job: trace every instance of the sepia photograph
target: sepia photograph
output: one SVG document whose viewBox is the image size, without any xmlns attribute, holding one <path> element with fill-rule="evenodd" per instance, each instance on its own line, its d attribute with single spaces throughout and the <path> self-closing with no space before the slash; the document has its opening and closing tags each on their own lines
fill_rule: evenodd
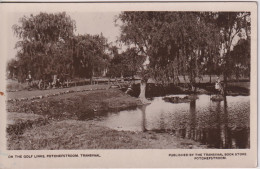
<svg viewBox="0 0 260 169">
<path fill-rule="evenodd" d="M 136 149 L 140 150 L 195 149 L 199 150 L 208 149 L 236 149 L 247 150 L 252 148 L 251 118 L 252 114 L 252 99 L 251 94 L 256 92 L 256 88 L 252 91 L 252 78 L 257 77 L 252 75 L 252 62 L 256 62 L 256 55 L 252 61 L 252 38 L 252 21 L 250 9 L 246 10 L 188 10 L 184 11 L 172 10 L 128 10 L 124 8 L 113 11 L 106 10 L 90 11 L 66 10 L 58 7 L 53 10 L 34 10 L 11 12 L 4 16 L 7 21 L 3 32 L 8 39 L 6 46 L 5 84 L 6 88 L 5 93 L 6 114 L 5 133 L 6 150 L 57 150 L 121 150 Z M 210 158 L 221 158 L 226 159 L 225 155 L 215 154 Z M 176 154 L 172 156 L 183 156 Z"/>
<path fill-rule="evenodd" d="M 70 14 L 63 11 L 54 13 L 18 14 L 16 23 L 10 28 L 17 41 L 14 41 L 14 50 L 7 63 L 7 87 L 8 101 L 7 106 L 8 118 L 7 129 L 8 149 L 20 150 L 61 149 L 87 149 L 92 148 L 99 149 L 158 148 L 250 148 L 250 103 L 250 16 L 250 12 L 144 12 L 138 11 L 130 12 L 124 11 L 117 13 L 78 13 Z"/>
</svg>

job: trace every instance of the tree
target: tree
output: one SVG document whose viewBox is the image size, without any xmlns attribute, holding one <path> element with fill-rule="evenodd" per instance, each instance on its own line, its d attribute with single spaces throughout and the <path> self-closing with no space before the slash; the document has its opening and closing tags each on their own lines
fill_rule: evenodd
<svg viewBox="0 0 260 169">
<path fill-rule="evenodd" d="M 232 60 L 233 61 L 229 64 L 231 65 L 233 74 L 235 74 L 237 81 L 242 74 L 247 77 L 250 77 L 250 52 L 251 48 L 250 41 L 251 40 L 250 37 L 246 39 L 240 39 L 234 47 L 232 51 L 230 52 L 230 56 Z"/>
<path fill-rule="evenodd" d="M 139 97 L 144 103 L 148 101 L 145 98 L 145 94 L 146 84 L 150 76 L 152 76 L 157 79 L 164 81 L 164 78 L 168 79 L 170 75 L 163 76 L 162 72 L 166 73 L 172 73 L 172 71 L 164 71 L 171 69 L 173 64 L 174 64 L 172 58 L 170 61 L 170 54 L 173 48 L 171 41 L 173 39 L 167 38 L 171 35 L 169 31 L 173 26 L 166 22 L 170 19 L 168 16 L 169 12 L 124 12 L 119 15 L 118 19 L 122 20 L 121 31 L 122 31 L 121 35 L 120 40 L 126 44 L 126 45 L 133 46 L 137 49 L 137 53 L 146 57 L 145 62 L 142 63 L 139 74 L 141 76 L 140 93 Z M 161 65 L 165 66 L 163 69 Z"/>
<path fill-rule="evenodd" d="M 145 56 L 143 55 L 138 54 L 138 52 L 136 48 L 132 47 L 133 48 L 127 48 L 126 50 L 119 54 L 118 51 L 114 52 L 113 58 L 112 59 L 110 63 L 109 71 L 109 75 L 111 76 L 118 77 L 122 77 L 122 76 L 126 77 L 130 77 L 134 78 L 134 74 L 135 75 L 141 71 L 143 64 L 145 60 Z M 115 48 L 111 50 L 117 50 Z"/>
<path fill-rule="evenodd" d="M 143 67 L 143 63 L 145 62 L 146 57 L 140 53 L 138 53 L 138 49 L 134 47 L 130 48 L 127 48 L 126 51 L 122 52 L 123 60 L 123 65 L 125 65 L 124 70 L 125 70 L 123 74 L 125 75 L 123 76 L 132 76 L 130 77 L 134 78 L 134 75 L 142 71 Z"/>
<path fill-rule="evenodd" d="M 15 46 L 18 50 L 17 56 L 18 60 L 19 77 L 20 77 L 24 80 L 27 73 L 30 69 L 35 79 L 40 79 L 43 73 L 56 73 L 56 67 L 63 68 L 65 67 L 58 64 L 64 64 L 68 63 L 68 55 L 63 55 L 62 51 L 64 51 L 64 44 L 69 41 L 73 34 L 75 27 L 75 21 L 70 18 L 65 12 L 61 13 L 51 14 L 45 13 L 41 13 L 37 15 L 23 16 L 19 21 L 20 24 L 13 25 L 14 34 L 22 40 L 18 41 Z"/>
<path fill-rule="evenodd" d="M 28 71 L 31 71 L 35 79 L 41 79 L 44 74 L 66 74 L 72 77 L 78 77 L 91 78 L 95 75 L 100 76 L 108 67 L 107 40 L 102 34 L 98 35 L 74 35 L 75 25 L 75 21 L 70 18 L 65 12 L 61 13 L 52 14 L 42 13 L 36 15 L 25 16 L 19 19 L 20 25 L 13 25 L 14 33 L 22 40 L 16 43 L 16 48 L 19 49 L 17 56 L 18 60 L 19 76 L 24 80 Z"/>
<path fill-rule="evenodd" d="M 74 74 L 80 76 L 78 77 L 90 78 L 91 78 L 91 80 L 94 75 L 101 75 L 106 68 L 107 70 L 109 57 L 106 51 L 108 47 L 107 40 L 102 34 L 100 35 L 93 35 L 85 34 L 87 35 L 82 35 L 74 36 L 71 40 L 71 44 L 73 59 L 73 65 L 75 69 L 75 70 Z"/>
<path fill-rule="evenodd" d="M 222 42 L 222 67 L 224 79 L 224 85 L 225 86 L 227 86 L 227 79 L 231 74 L 228 72 L 232 72 L 232 66 L 233 60 L 231 56 L 231 52 L 233 48 L 236 44 L 235 39 L 240 38 L 245 38 L 245 39 L 249 36 L 250 32 L 250 13 L 248 12 L 218 12 L 220 13 L 216 13 L 216 24 L 220 30 L 220 34 L 222 38 L 221 40 Z M 226 91 L 224 87 L 224 95 L 226 95 Z"/>
<path fill-rule="evenodd" d="M 188 75 L 189 79 L 190 86 L 196 90 L 195 85 L 196 81 L 196 77 L 200 77 L 208 71 L 212 71 L 213 62 L 217 57 L 219 55 L 217 50 L 220 46 L 218 32 L 215 28 L 214 24 L 208 21 L 210 13 L 200 12 L 189 12 L 187 13 L 178 13 L 177 23 L 175 27 L 179 31 L 175 33 L 176 39 L 177 39 L 176 44 L 178 53 L 177 54 L 178 61 L 181 62 L 177 65 L 178 69 L 178 74 Z M 209 68 L 212 70 L 207 70 Z"/>
<path fill-rule="evenodd" d="M 8 61 L 7 66 L 7 73 L 8 71 L 7 77 L 12 79 L 16 77 L 17 77 L 17 75 L 18 71 L 17 73 L 18 62 L 14 59 L 12 59 Z"/>
<path fill-rule="evenodd" d="M 198 40 L 195 41 L 195 44 L 198 44 L 198 53 L 197 51 L 198 56 L 198 58 L 197 56 L 199 62 L 197 64 L 199 67 L 197 75 L 198 76 L 200 77 L 201 75 L 208 74 L 210 75 L 210 84 L 211 82 L 211 75 L 214 74 L 218 74 L 220 68 L 219 65 L 221 60 L 220 58 L 221 40 L 220 31 L 218 27 L 216 25 L 215 13 L 211 12 L 198 12 L 197 15 L 198 20 L 197 24 L 196 35 Z"/>
<path fill-rule="evenodd" d="M 209 53 L 213 54 L 212 48 L 218 45 L 212 43 L 213 36 L 217 35 L 215 31 L 212 33 L 213 24 L 208 24 L 203 17 L 203 13 L 197 12 L 122 12 L 118 18 L 122 21 L 121 28 L 122 33 L 120 38 L 122 42 L 129 46 L 133 46 L 137 49 L 137 53 L 146 57 L 145 62 L 139 74 L 142 78 L 139 98 L 145 102 L 145 88 L 148 78 L 152 78 L 161 83 L 166 84 L 170 82 L 178 83 L 178 76 L 188 74 L 191 85 L 195 85 L 195 78 L 204 72 L 203 63 L 207 60 L 213 61 L 208 58 Z"/>
<path fill-rule="evenodd" d="M 111 60 L 109 64 L 107 76 L 112 77 L 121 77 L 125 71 L 126 69 L 123 56 L 122 54 L 119 54 L 118 47 L 114 46 L 112 46 L 108 49 L 110 50 L 110 55 L 112 56 Z"/>
</svg>

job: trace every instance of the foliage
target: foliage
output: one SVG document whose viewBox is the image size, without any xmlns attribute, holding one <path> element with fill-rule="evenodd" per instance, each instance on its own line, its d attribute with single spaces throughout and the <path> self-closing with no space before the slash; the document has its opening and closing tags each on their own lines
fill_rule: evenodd
<svg viewBox="0 0 260 169">
<path fill-rule="evenodd" d="M 145 83 L 151 77 L 157 82 L 162 84 L 173 83 L 179 83 L 179 76 L 188 76 L 190 84 L 194 86 L 197 77 L 201 77 L 204 74 L 223 74 L 225 78 L 241 71 L 248 75 L 250 68 L 250 13 L 246 12 L 152 12 L 123 12 L 116 18 L 120 21 L 121 34 L 119 40 L 129 48 L 119 54 L 117 47 L 108 45 L 106 38 L 102 34 L 98 35 L 74 35 L 75 23 L 65 12 L 53 14 L 42 13 L 35 15 L 25 16 L 20 19 L 20 24 L 13 26 L 14 32 L 22 40 L 16 43 L 16 48 L 19 49 L 16 60 L 11 60 L 8 64 L 8 68 L 11 76 L 15 73 L 20 81 L 25 81 L 28 71 L 31 71 L 34 79 L 41 79 L 43 75 L 64 74 L 74 77 L 91 78 L 94 76 L 103 76 L 107 71 L 107 76 L 113 77 L 130 76 L 139 75 Z"/>
<path fill-rule="evenodd" d="M 16 73 L 19 81 L 24 81 L 30 70 L 34 79 L 43 79 L 47 76 L 51 76 L 55 74 L 61 75 L 69 75 L 69 77 L 78 77 L 91 78 L 94 74 L 99 76 L 107 69 L 108 63 L 108 56 L 106 52 L 108 44 L 106 38 L 102 35 L 74 35 L 75 25 L 75 21 L 70 18 L 65 12 L 53 14 L 51 13 L 41 13 L 37 15 L 23 16 L 19 21 L 19 25 L 17 24 L 13 26 L 14 33 L 22 40 L 16 43 L 16 47 L 18 50 L 17 57 L 17 61 L 9 61 L 9 68 L 11 74 L 16 67 Z"/>
<path fill-rule="evenodd" d="M 108 65 L 109 58 L 107 53 L 106 51 L 108 47 L 107 40 L 102 34 L 100 35 L 91 35 L 87 34 L 85 35 L 81 35 L 75 36 L 71 39 L 70 44 L 72 51 L 73 59 L 74 75 L 81 77 L 90 78 L 95 75 L 98 76 L 102 75 L 103 71 L 107 69 Z"/>
<path fill-rule="evenodd" d="M 230 56 L 232 61 L 232 63 L 230 63 L 232 70 L 233 74 L 235 74 L 237 79 L 242 75 L 243 75 L 246 77 L 250 77 L 250 49 L 251 51 L 250 42 L 250 38 L 248 39 L 240 39 L 236 45 L 234 46 L 233 51 L 230 52 Z"/>
<path fill-rule="evenodd" d="M 232 75 L 228 72 L 232 72 L 233 67 L 232 65 L 234 62 L 234 56 L 232 59 L 231 55 L 231 51 L 233 50 L 233 47 L 238 43 L 234 41 L 237 39 L 250 39 L 250 30 L 251 32 L 250 25 L 251 27 L 250 18 L 250 13 L 246 12 L 219 12 L 221 13 L 216 13 L 216 24 L 217 26 L 220 30 L 221 41 L 222 47 L 221 49 L 223 54 L 222 55 L 222 62 L 221 64 L 223 72 L 225 83 L 228 76 Z M 245 59 L 250 59 L 250 56 L 249 58 L 245 55 L 241 56 L 247 58 Z M 241 58 L 240 56 L 240 59 L 245 60 Z"/>
<path fill-rule="evenodd" d="M 213 39 L 217 32 L 214 28 L 214 25 L 205 21 L 205 17 L 202 13 L 188 12 L 124 12 L 119 15 L 119 19 L 122 21 L 121 30 L 122 30 L 121 39 L 126 45 L 133 45 L 149 59 L 149 63 L 147 67 L 151 73 L 149 76 L 163 83 L 174 82 L 178 82 L 178 75 L 182 75 L 189 74 L 190 80 L 193 82 L 195 78 L 205 69 L 202 63 L 207 60 L 213 61 L 207 58 L 210 52 L 212 56 L 217 53 L 214 49 L 217 45 L 218 40 L 216 37 L 214 42 Z"/>
<path fill-rule="evenodd" d="M 42 74 L 63 72 L 65 71 L 61 69 L 66 69 L 68 61 L 67 55 L 63 55 L 64 43 L 70 39 L 73 34 L 75 27 L 75 21 L 70 18 L 65 12 L 55 14 L 41 13 L 37 15 L 23 16 L 19 21 L 20 24 L 13 25 L 14 33 L 22 40 L 17 42 L 15 47 L 19 50 L 17 54 L 18 64 L 18 76 L 20 81 L 24 81 L 29 70 L 31 71 L 34 78 L 38 79 L 42 78 Z M 55 68 L 58 67 L 58 70 Z"/>
<path fill-rule="evenodd" d="M 178 82 L 177 76 L 188 74 L 191 83 L 195 83 L 195 77 L 198 77 L 206 73 L 213 74 L 231 67 L 226 64 L 231 63 L 229 54 L 233 46 L 237 43 L 234 39 L 245 39 L 250 33 L 250 14 L 246 12 L 122 12 L 118 17 L 121 21 L 121 35 L 120 40 L 130 47 L 134 46 L 142 53 L 149 58 L 148 68 L 151 73 L 149 76 L 163 83 L 172 82 Z"/>
<path fill-rule="evenodd" d="M 123 64 L 124 60 L 123 56 L 121 55 L 123 54 L 119 54 L 118 48 L 116 46 L 112 46 L 108 49 L 110 50 L 110 55 L 112 56 L 109 66 L 107 74 L 108 77 L 121 77 L 126 69 L 125 70 L 125 65 Z"/>
<path fill-rule="evenodd" d="M 144 55 L 138 54 L 137 48 L 136 48 L 132 47 L 134 48 L 129 48 L 125 51 L 120 54 L 119 55 L 118 51 L 115 52 L 113 58 L 110 63 L 108 75 L 109 76 L 122 77 L 120 76 L 129 77 L 134 77 L 134 75 L 140 74 L 140 73 L 142 70 L 143 64 L 145 60 L 146 59 Z"/>
</svg>

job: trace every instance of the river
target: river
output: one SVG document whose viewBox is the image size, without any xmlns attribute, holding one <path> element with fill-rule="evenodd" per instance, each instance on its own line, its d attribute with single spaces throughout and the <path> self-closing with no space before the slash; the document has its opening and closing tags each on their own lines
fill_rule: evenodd
<svg viewBox="0 0 260 169">
<path fill-rule="evenodd" d="M 121 112 L 109 112 L 94 119 L 97 124 L 103 126 L 122 131 L 140 131 L 147 132 L 145 131 L 165 132 L 178 137 L 191 139 L 200 142 L 200 143 L 208 146 L 208 148 L 250 148 L 250 96 L 228 96 L 222 101 L 212 102 L 209 95 L 198 95 L 198 99 L 190 102 L 191 103 L 172 103 L 166 102 L 160 97 L 156 97 L 152 99 L 151 104 L 138 107 L 136 109 L 120 111 Z M 186 95 L 173 95 L 176 96 L 183 97 Z"/>
</svg>

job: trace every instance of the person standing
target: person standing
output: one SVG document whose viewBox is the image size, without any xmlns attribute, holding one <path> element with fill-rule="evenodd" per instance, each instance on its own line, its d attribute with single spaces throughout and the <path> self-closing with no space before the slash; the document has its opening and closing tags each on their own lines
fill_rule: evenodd
<svg viewBox="0 0 260 169">
<path fill-rule="evenodd" d="M 221 92 L 221 88 L 220 79 L 218 76 L 215 84 L 215 88 L 217 92 L 218 96 Z"/>
<path fill-rule="evenodd" d="M 32 85 L 32 79 L 31 70 L 30 72 L 29 70 L 28 75 L 26 80 L 28 81 L 28 86 L 31 87 Z"/>
</svg>

